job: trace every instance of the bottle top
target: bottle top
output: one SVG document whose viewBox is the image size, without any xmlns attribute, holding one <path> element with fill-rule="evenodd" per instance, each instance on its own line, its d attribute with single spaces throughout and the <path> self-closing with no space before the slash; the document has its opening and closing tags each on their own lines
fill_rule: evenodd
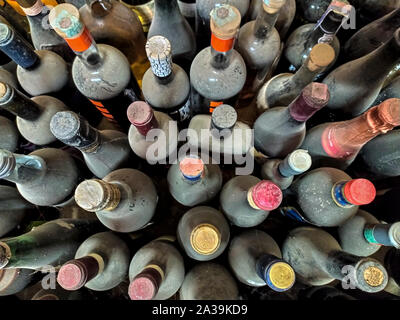
<svg viewBox="0 0 400 320">
<path fill-rule="evenodd" d="M 78 205 L 85 210 L 91 212 L 95 212 L 104 210 L 109 211 L 115 209 L 118 205 L 120 201 L 121 195 L 120 191 L 117 186 L 98 179 L 92 179 L 81 182 L 77 187 L 75 191 L 75 199 Z"/>
<path fill-rule="evenodd" d="M 152 109 L 146 102 L 142 101 L 136 101 L 129 105 L 127 111 L 127 115 L 128 119 L 138 130 L 142 135 L 146 135 L 148 131 L 159 126 L 155 117 L 154 118 L 154 113 Z"/>
<path fill-rule="evenodd" d="M 294 151 L 288 156 L 288 163 L 291 169 L 297 172 L 302 173 L 310 169 L 310 168 L 312 164 L 312 159 L 307 150 L 299 149 Z"/>
<path fill-rule="evenodd" d="M 396 222 L 391 225 L 389 229 L 389 237 L 391 241 L 391 242 L 395 248 L 400 249 L 400 222 Z"/>
<path fill-rule="evenodd" d="M 78 263 L 67 263 L 61 267 L 58 273 L 57 277 L 57 281 L 60 286 L 66 290 L 77 290 L 84 286 L 86 282 L 87 274 L 84 269 L 84 266 Z"/>
<path fill-rule="evenodd" d="M 237 119 L 237 113 L 235 109 L 229 105 L 224 104 L 219 106 L 214 110 L 212 114 L 211 119 L 212 128 L 215 128 L 220 131 L 227 129 L 229 130 L 233 128 L 236 123 Z"/>
<path fill-rule="evenodd" d="M 166 38 L 162 36 L 152 36 L 147 42 L 145 47 L 148 58 L 150 62 L 153 73 L 158 77 L 162 78 L 166 77 L 170 75 L 172 71 L 172 54 L 170 41 Z"/>
<path fill-rule="evenodd" d="M 43 4 L 41 0 L 17 0 L 17 2 L 25 14 L 29 16 L 35 16 L 41 13 L 44 5 Z"/>
<path fill-rule="evenodd" d="M 192 232 L 190 238 L 190 242 L 192 247 L 197 253 L 205 255 L 210 255 L 217 251 L 220 245 L 221 239 L 221 235 L 218 229 L 213 225 L 204 223 L 206 224 L 201 224 L 195 227 Z"/>
<path fill-rule="evenodd" d="M 343 188 L 343 192 L 345 197 L 347 201 L 354 205 L 365 205 L 371 203 L 375 198 L 376 194 L 376 190 L 374 185 L 369 180 L 360 178 L 362 179 L 354 179 L 346 183 Z"/>
<path fill-rule="evenodd" d="M 371 265 L 365 267 L 362 273 L 363 277 L 363 279 L 368 286 L 373 287 L 377 287 L 382 286 L 382 284 L 386 281 L 387 283 L 387 275 L 382 266 L 375 265 Z"/>
<path fill-rule="evenodd" d="M 78 134 L 80 127 L 80 121 L 78 115 L 73 112 L 67 111 L 63 111 L 61 112 L 57 112 L 52 118 L 50 122 L 50 127 L 51 131 L 56 138 L 60 140 L 67 140 L 72 138 Z"/>
<path fill-rule="evenodd" d="M 4 45 L 10 40 L 12 35 L 12 31 L 10 27 L 7 25 L 3 23 L 0 23 L 0 45 Z"/>
<path fill-rule="evenodd" d="M 159 266 L 155 265 L 149 265 L 139 274 L 132 280 L 129 286 L 128 291 L 129 296 L 131 300 L 152 300 L 159 290 L 159 286 L 162 281 L 164 277 L 164 272 Z"/>
<path fill-rule="evenodd" d="M 203 175 L 204 169 L 204 163 L 201 158 L 196 158 L 192 156 L 186 156 L 181 162 L 180 160 L 179 166 L 180 170 L 184 177 L 190 180 L 197 180 Z"/>
<path fill-rule="evenodd" d="M 210 22 L 210 27 L 213 34 L 217 37 L 221 39 L 226 40 L 234 38 L 240 26 L 241 20 L 241 16 L 240 12 L 236 7 L 226 4 L 217 4 L 210 14 L 211 17 Z"/>
<path fill-rule="evenodd" d="M 270 211 L 278 208 L 281 203 L 283 195 L 281 190 L 276 184 L 271 181 L 263 180 L 251 188 L 248 192 L 247 196 L 250 206 L 254 208 L 259 210 Z"/>
<path fill-rule="evenodd" d="M 315 71 L 328 66 L 332 63 L 335 58 L 335 52 L 333 48 L 327 43 L 317 43 L 312 49 L 306 62 L 307 64 L 306 63 L 307 68 L 311 71 Z"/>
<path fill-rule="evenodd" d="M 273 14 L 277 12 L 286 4 L 286 0 L 263 0 L 263 7 L 264 11 L 269 12 L 267 13 Z"/>
<path fill-rule="evenodd" d="M 10 174 L 14 169 L 16 165 L 16 161 L 15 157 L 13 153 L 9 151 L 4 149 L 0 149 L 0 179 L 4 178 L 10 175 Z"/>
<path fill-rule="evenodd" d="M 0 99 L 3 103 L 3 100 L 5 100 L 4 103 L 8 99 L 11 93 L 9 89 L 8 90 L 8 85 L 6 83 L 0 82 Z"/>
<path fill-rule="evenodd" d="M 379 106 L 375 107 L 378 108 L 379 118 L 381 118 L 384 122 L 383 126 L 380 127 L 380 131 L 384 133 L 394 128 L 395 127 L 400 125 L 400 99 L 396 98 L 391 98 L 382 102 Z M 376 119 L 368 119 L 373 122 Z"/>
<path fill-rule="evenodd" d="M 292 267 L 287 263 L 283 261 L 278 262 L 274 263 L 268 269 L 268 273 L 267 280 L 269 284 L 280 291 L 285 291 L 289 289 L 294 285 L 295 281 L 295 273 Z"/>
</svg>

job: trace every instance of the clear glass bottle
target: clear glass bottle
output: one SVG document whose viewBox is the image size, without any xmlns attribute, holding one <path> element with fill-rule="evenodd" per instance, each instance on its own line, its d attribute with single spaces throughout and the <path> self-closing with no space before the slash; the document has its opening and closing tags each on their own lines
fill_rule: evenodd
<svg viewBox="0 0 400 320">
<path fill-rule="evenodd" d="M 148 163 L 153 164 L 159 163 L 162 164 L 166 164 L 167 158 L 173 158 L 176 153 L 178 146 L 178 129 L 177 122 L 172 120 L 167 114 L 153 110 L 148 104 L 142 101 L 137 101 L 130 105 L 127 112 L 129 120 L 131 124 L 128 135 L 130 147 L 136 155 L 143 159 L 147 160 Z M 153 133 L 152 129 L 158 129 L 154 137 L 152 133 Z M 160 135 L 156 143 L 155 140 L 158 132 Z"/>
<path fill-rule="evenodd" d="M 300 68 L 295 74 L 287 73 L 279 74 L 270 79 L 259 91 L 257 98 L 257 108 L 259 113 L 261 113 L 269 108 L 287 106 L 297 97 L 298 97 L 303 89 L 312 82 L 316 75 L 322 72 L 335 59 L 335 53 L 333 48 L 327 43 L 319 43 L 313 47 L 308 57 Z"/>
<path fill-rule="evenodd" d="M 309 152 L 313 160 L 313 167 L 330 166 L 345 169 L 353 162 L 363 146 L 369 141 L 381 134 L 385 134 L 400 124 L 400 99 L 393 98 L 385 101 L 378 106 L 371 108 L 363 114 L 353 119 L 339 122 L 327 123 L 316 126 L 310 129 L 307 133 L 301 147 Z"/>
<path fill-rule="evenodd" d="M 291 231 L 283 244 L 282 251 L 283 257 L 294 269 L 297 275 L 297 279 L 305 284 L 315 286 L 325 285 L 335 280 L 345 281 L 346 273 L 343 273 L 343 268 L 347 267 L 347 277 L 353 285 L 360 290 L 371 293 L 382 291 L 386 286 L 388 282 L 388 275 L 384 266 L 375 259 L 359 257 L 343 251 L 338 242 L 327 232 L 321 229 L 310 227 L 300 227 Z"/>
<path fill-rule="evenodd" d="M 56 138 L 70 147 L 74 147 L 81 151 L 86 164 L 90 171 L 98 178 L 103 178 L 111 172 L 122 167 L 127 166 L 131 157 L 131 151 L 127 135 L 119 131 L 113 130 L 98 130 L 90 125 L 84 118 L 73 112 L 68 111 L 58 112 L 50 119 L 49 127 L 52 133 Z"/>
<path fill-rule="evenodd" d="M 172 51 L 170 41 L 166 38 L 162 36 L 154 36 L 149 38 L 146 44 L 146 51 L 151 67 L 146 72 L 143 78 L 143 95 L 146 101 L 154 110 L 167 113 L 173 119 L 179 122 L 184 122 L 190 118 L 192 113 L 190 98 L 190 81 L 185 71 L 178 65 L 172 62 Z"/>
<path fill-rule="evenodd" d="M 75 191 L 75 199 L 78 205 L 85 210 L 91 212 L 95 212 L 99 220 L 108 228 L 117 232 L 133 232 L 143 228 L 148 224 L 154 215 L 158 200 L 157 192 L 153 182 L 147 175 L 135 169 L 119 169 L 110 173 L 101 180 L 96 179 L 86 180 L 79 184 Z"/>
<path fill-rule="evenodd" d="M 283 158 L 296 149 L 302 144 L 306 135 L 306 121 L 327 104 L 331 96 L 326 85 L 314 82 L 305 87 L 297 98 L 287 107 L 277 107 L 268 109 L 258 117 L 254 124 L 254 136 L 255 148 L 260 152 L 269 157 Z"/>
<path fill-rule="evenodd" d="M 142 25 L 143 30 L 145 34 L 146 35 L 147 35 L 153 18 L 154 17 L 155 5 L 154 0 L 119 0 L 120 2 L 129 8 L 135 13 L 136 13 Z"/>
<path fill-rule="evenodd" d="M 17 128 L 15 124 L 10 120 L 6 117 L 0 116 L 0 149 L 4 149 L 9 151 L 11 152 L 15 152 L 18 146 L 19 137 L 19 133 Z"/>
<path fill-rule="evenodd" d="M 294 177 L 303 173 L 307 171 L 311 167 L 312 163 L 312 159 L 306 150 L 301 149 L 297 149 L 286 156 L 283 160 L 277 159 L 267 159 L 265 163 L 262 165 L 261 172 L 261 177 L 266 180 L 269 180 L 275 183 L 282 190 L 289 188 L 293 181 Z"/>
<path fill-rule="evenodd" d="M 50 266 L 56 267 L 73 258 L 75 253 L 82 242 L 89 236 L 101 230 L 101 224 L 95 220 L 73 219 L 57 219 L 45 223 L 36 227 L 31 231 L 16 237 L 7 238 L 0 241 L 0 269 L 7 268 L 16 268 L 37 269 Z"/>
<path fill-rule="evenodd" d="M 365 205 L 371 203 L 375 198 L 376 190 L 372 182 L 366 179 L 353 179 L 343 171 L 334 168 L 322 167 L 308 172 L 296 179 L 286 193 L 279 211 L 285 216 L 297 221 L 311 224 L 322 227 L 334 227 L 342 224 L 356 214 L 360 205 Z"/>
<path fill-rule="evenodd" d="M 19 83 L 24 90 L 30 95 L 35 96 L 59 91 L 68 83 L 68 72 L 67 65 L 61 57 L 52 51 L 44 50 L 34 50 L 28 42 L 27 42 L 11 28 L 5 24 L 0 23 L 0 49 L 18 64 L 17 71 L 17 75 Z"/>
<path fill-rule="evenodd" d="M 73 260 L 69 260 L 62 265 L 57 274 L 57 281 L 60 286 L 66 290 L 72 291 L 80 289 L 84 286 L 90 290 L 99 291 L 103 291 L 110 290 L 120 284 L 127 277 L 130 256 L 130 252 L 126 243 L 115 234 L 111 232 L 103 232 L 92 235 L 81 243 L 76 252 Z"/>
<path fill-rule="evenodd" d="M 132 300 L 166 300 L 172 297 L 180 288 L 184 279 L 185 271 L 183 258 L 179 252 L 170 241 L 164 240 L 160 238 L 154 240 L 147 244 L 137 251 L 131 261 L 129 269 L 129 277 L 130 281 L 129 290 L 129 295 Z"/>
<path fill-rule="evenodd" d="M 58 141 L 56 139 L 50 130 L 50 123 L 52 116 L 58 112 L 69 110 L 62 101 L 50 96 L 37 96 L 30 99 L 25 95 L 9 85 L 2 82 L 0 82 L 0 108 L 4 109 L 13 114 L 16 115 L 16 121 L 19 132 L 27 141 L 37 145 L 46 145 Z"/>
<path fill-rule="evenodd" d="M 229 271 L 223 266 L 219 264 L 211 262 L 205 262 L 195 265 L 186 275 L 184 281 L 180 289 L 180 294 L 179 296 L 180 300 L 239 300 L 239 291 L 235 280 Z"/>
<path fill-rule="evenodd" d="M 141 92 L 137 82 L 130 69 L 130 65 L 127 58 L 117 49 L 111 46 L 104 44 L 97 45 L 86 27 L 81 20 L 80 14 L 77 8 L 70 4 L 63 3 L 57 6 L 51 10 L 49 17 L 50 23 L 57 33 L 64 38 L 77 55 L 72 66 L 72 74 L 74 82 L 78 90 L 91 101 L 98 110 L 110 121 L 117 124 L 126 132 L 128 131 L 130 124 L 126 116 L 126 109 L 131 102 L 138 100 L 141 96 Z"/>
<path fill-rule="evenodd" d="M 167 179 L 169 191 L 175 200 L 185 206 L 191 207 L 208 202 L 217 196 L 222 186 L 222 173 L 220 167 L 215 164 L 205 164 L 200 158 L 193 156 L 187 156 L 178 163 L 172 165 L 168 171 Z"/>
<path fill-rule="evenodd" d="M 339 242 L 344 251 L 356 255 L 366 257 L 371 255 L 378 251 L 383 246 L 394 247 L 398 249 L 400 248 L 400 221 L 392 224 L 380 223 L 379 220 L 369 213 L 363 210 L 359 210 L 355 216 L 348 220 L 338 228 Z"/>
<path fill-rule="evenodd" d="M 186 255 L 195 260 L 202 261 L 208 261 L 220 256 L 228 245 L 230 235 L 230 231 L 228 223 L 222 214 L 217 210 L 213 208 L 204 206 L 198 206 L 187 211 L 180 219 L 177 229 L 177 238 L 181 247 L 185 251 Z"/>
<path fill-rule="evenodd" d="M 82 20 L 86 26 L 96 42 L 112 46 L 120 50 L 127 57 L 134 75 L 140 87 L 142 83 L 142 79 L 145 72 L 149 67 L 149 63 L 144 49 L 146 40 L 143 31 L 142 26 L 136 14 L 121 3 L 115 0 L 86 0 L 86 4 L 79 9 Z"/>
<path fill-rule="evenodd" d="M 238 96 L 245 83 L 247 74 L 245 62 L 239 53 L 233 48 L 236 34 L 240 25 L 241 18 L 240 13 L 235 7 L 228 5 L 220 5 L 211 12 L 211 28 L 212 32 L 211 41 L 211 46 L 204 49 L 197 54 L 191 66 L 190 73 L 190 79 L 192 87 L 192 99 L 193 109 L 195 113 L 211 113 L 214 108 L 222 104 L 228 104 L 235 107 L 237 102 Z"/>
<path fill-rule="evenodd" d="M 331 98 L 327 106 L 335 112 L 345 114 L 346 117 L 352 118 L 361 114 L 368 109 L 368 108 L 378 95 L 383 86 L 388 74 L 400 61 L 400 27 L 394 33 L 391 39 L 377 49 L 367 55 L 344 64 L 335 69 L 324 78 L 323 83 L 327 84 L 331 94 Z M 349 85 L 356 83 L 358 86 Z"/>
<path fill-rule="evenodd" d="M 240 94 L 239 101 L 239 105 L 246 106 L 250 103 L 260 88 L 272 75 L 278 63 L 282 49 L 282 45 L 278 31 L 274 27 L 279 15 L 281 9 L 284 5 L 286 0 L 265 0 L 255 21 L 251 21 L 242 26 L 239 32 L 237 44 L 237 49 L 246 63 L 247 73 L 246 82 L 243 89 Z"/>
<path fill-rule="evenodd" d="M 79 174 L 77 166 L 73 158 L 65 151 L 59 149 L 49 148 L 44 148 L 35 151 L 27 155 L 16 154 L 5 150 L 0 150 L 0 178 L 15 183 L 19 192 L 25 199 L 34 204 L 40 206 L 50 206 L 59 204 L 70 198 L 78 182 Z"/>
<path fill-rule="evenodd" d="M 242 232 L 231 240 L 228 255 L 229 263 L 237 279 L 242 283 L 248 286 L 255 287 L 260 287 L 268 285 L 273 290 L 279 292 L 287 291 L 294 285 L 296 276 L 294 271 L 290 265 L 283 260 L 280 248 L 273 238 L 265 232 L 254 229 Z"/>
<path fill-rule="evenodd" d="M 196 42 L 194 33 L 189 24 L 180 11 L 177 0 L 154 0 L 155 4 L 155 12 L 148 34 L 148 39 L 154 36 L 159 35 L 165 37 L 170 41 L 172 48 L 172 56 L 175 62 L 187 71 L 190 69 L 190 65 L 196 53 Z"/>
</svg>

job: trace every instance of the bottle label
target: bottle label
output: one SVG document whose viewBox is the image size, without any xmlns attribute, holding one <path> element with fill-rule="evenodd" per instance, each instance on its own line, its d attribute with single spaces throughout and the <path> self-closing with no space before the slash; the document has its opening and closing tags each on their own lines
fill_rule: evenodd
<svg viewBox="0 0 400 320">
<path fill-rule="evenodd" d="M 182 15 L 188 18 L 193 18 L 195 17 L 196 9 L 196 3 L 187 3 L 178 0 L 178 4 Z"/>
<path fill-rule="evenodd" d="M 169 76 L 171 74 L 172 70 L 172 64 L 171 55 L 169 54 L 162 59 L 156 59 L 152 58 L 149 54 L 148 58 L 150 62 L 152 71 L 153 71 L 154 75 L 160 78 L 164 78 Z"/>
<path fill-rule="evenodd" d="M 227 39 L 228 40 L 221 39 L 212 34 L 211 39 L 211 45 L 213 49 L 219 52 L 226 52 L 230 51 L 233 47 L 235 38 Z"/>
<path fill-rule="evenodd" d="M 209 112 L 210 114 L 214 112 L 213 111 L 215 110 L 215 108 L 223 104 L 223 102 L 221 101 L 218 102 L 214 101 L 210 101 L 209 108 Z"/>
<path fill-rule="evenodd" d="M 289 218 L 293 220 L 295 220 L 299 222 L 313 224 L 308 220 L 295 208 L 291 206 L 287 206 L 289 207 L 283 207 L 279 208 L 280 213 L 284 216 Z"/>
<path fill-rule="evenodd" d="M 79 52 L 83 52 L 87 50 L 92 44 L 93 43 L 93 39 L 90 33 L 86 27 L 84 27 L 79 35 L 73 38 L 65 38 L 65 40 L 73 51 Z"/>
<path fill-rule="evenodd" d="M 90 101 L 102 114 L 108 120 L 114 123 L 117 123 L 113 116 L 105 106 L 100 102 L 93 100 L 89 99 Z"/>
</svg>

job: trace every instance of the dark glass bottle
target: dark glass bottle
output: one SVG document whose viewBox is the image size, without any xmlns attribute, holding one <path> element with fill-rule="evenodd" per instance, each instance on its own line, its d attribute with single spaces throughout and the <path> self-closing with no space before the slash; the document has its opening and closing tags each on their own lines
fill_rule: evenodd
<svg viewBox="0 0 400 320">
<path fill-rule="evenodd" d="M 297 5 L 297 9 L 298 13 L 302 19 L 303 19 L 310 22 L 317 22 L 324 13 L 328 7 L 331 2 L 331 0 L 302 0 L 300 1 L 296 1 Z"/>
<path fill-rule="evenodd" d="M 29 269 L 12 268 L 8 269 L 0 269 L 0 296 L 8 296 L 16 294 L 24 290 L 30 284 L 34 277 L 34 272 Z"/>
<path fill-rule="evenodd" d="M 10 120 L 6 117 L 0 116 L 0 149 L 4 149 L 9 151 L 11 152 L 15 152 L 18 146 L 19 137 L 19 133 L 17 128 L 15 124 Z"/>
</svg>

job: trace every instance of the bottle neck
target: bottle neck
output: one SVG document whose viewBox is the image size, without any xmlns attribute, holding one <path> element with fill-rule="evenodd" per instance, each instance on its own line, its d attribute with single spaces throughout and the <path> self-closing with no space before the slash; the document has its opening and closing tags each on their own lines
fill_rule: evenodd
<svg viewBox="0 0 400 320">
<path fill-rule="evenodd" d="M 225 39 L 218 38 L 214 33 L 212 33 L 211 40 L 211 64 L 214 68 L 219 69 L 224 69 L 228 67 L 230 63 L 231 56 L 232 56 L 235 38 Z"/>
<path fill-rule="evenodd" d="M 0 178 L 19 184 L 29 183 L 35 180 L 38 180 L 44 176 L 46 172 L 46 165 L 45 161 L 41 158 L 37 156 L 31 155 L 26 155 L 14 154 L 8 151 L 4 150 L 0 150 Z"/>
<path fill-rule="evenodd" d="M 152 300 L 156 296 L 161 285 L 165 277 L 164 271 L 159 265 L 155 264 L 150 264 L 145 267 L 131 282 L 129 288 L 129 295 L 132 300 Z"/>
<path fill-rule="evenodd" d="M 23 11 L 28 17 L 32 17 L 39 16 L 42 12 L 44 5 L 41 0 L 38 0 L 34 2 L 33 1 L 31 6 L 26 6 L 26 4 L 21 2 L 20 5 L 20 6 Z"/>
<path fill-rule="evenodd" d="M 271 9 L 267 10 L 262 7 L 260 12 L 257 17 L 254 26 L 254 36 L 259 39 L 264 39 L 268 37 L 271 31 L 274 27 L 278 18 L 280 12 L 279 9 L 275 9 L 269 8 Z"/>
<path fill-rule="evenodd" d="M 389 246 L 396 247 L 398 250 L 400 247 L 400 222 L 392 224 L 379 224 L 381 223 L 373 224 L 367 224 L 364 229 L 363 233 L 365 238 L 369 243 L 384 246 Z"/>
<path fill-rule="evenodd" d="M 292 89 L 297 88 L 299 89 L 299 91 L 313 81 L 313 79 L 325 69 L 325 67 L 320 67 L 312 65 L 311 64 L 308 58 L 304 63 L 297 71 L 288 81 L 288 87 Z"/>
<path fill-rule="evenodd" d="M 86 0 L 87 5 L 90 9 L 91 15 L 96 18 L 101 18 L 106 16 L 111 13 L 113 6 L 112 0 Z"/>
<path fill-rule="evenodd" d="M 18 117 L 28 121 L 33 121 L 39 118 L 42 113 L 41 107 L 32 100 L 20 92 L 9 85 L 4 83 L 0 83 L 0 95 L 3 94 L 0 98 L 0 107 L 4 109 Z"/>
<path fill-rule="evenodd" d="M 355 269 L 357 265 L 362 258 L 343 251 L 333 251 L 328 254 L 323 266 L 324 271 L 328 273 L 331 277 L 338 280 L 342 280 L 346 273 L 342 272 L 347 268 L 351 268 Z"/>
<path fill-rule="evenodd" d="M 339 30 L 342 24 L 343 20 L 347 18 L 346 16 L 339 15 L 332 11 L 331 10 L 328 14 L 324 14 L 321 18 L 315 25 L 310 37 L 313 41 L 313 43 L 322 43 L 320 42 L 330 43 L 333 41 L 334 37 Z"/>
<path fill-rule="evenodd" d="M 170 18 L 168 19 L 175 18 L 181 16 L 180 10 L 178 5 L 177 0 L 154 0 L 155 8 L 155 15 L 159 16 L 161 18 L 166 17 Z"/>
<path fill-rule="evenodd" d="M 319 110 L 323 107 L 319 104 L 314 102 L 309 99 L 307 99 L 302 93 L 288 106 L 287 110 L 289 113 L 291 118 L 297 122 L 297 123 L 302 124 L 304 123 L 310 118 Z"/>
</svg>

